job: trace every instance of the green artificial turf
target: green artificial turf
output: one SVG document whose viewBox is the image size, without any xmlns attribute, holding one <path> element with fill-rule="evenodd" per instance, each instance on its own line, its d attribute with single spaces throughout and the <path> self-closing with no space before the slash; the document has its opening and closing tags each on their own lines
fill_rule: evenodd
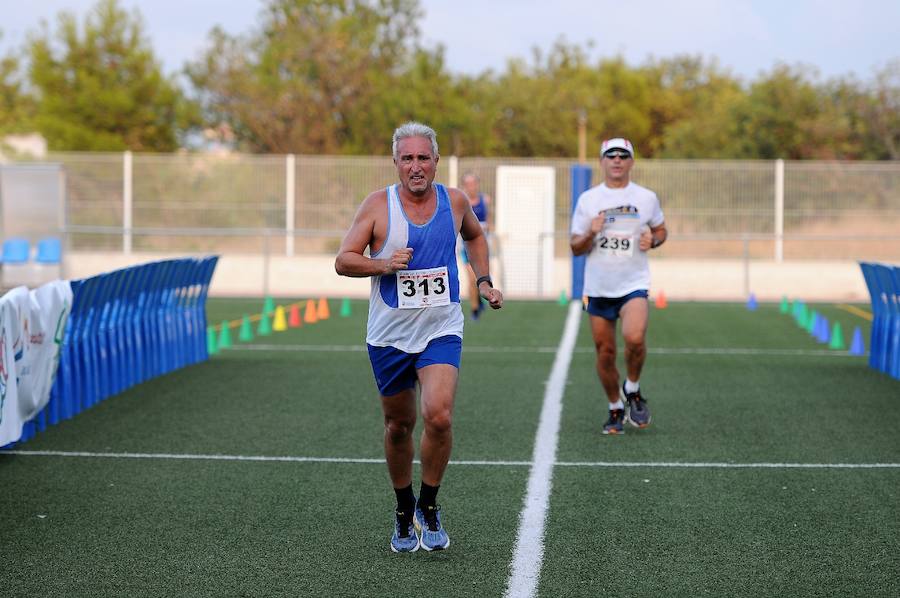
<svg viewBox="0 0 900 598">
<path fill-rule="evenodd" d="M 232 327 L 233 345 L 204 362 L 147 382 L 111 398 L 15 447 L 22 450 L 175 455 L 148 458 L 0 455 L 0 553 L 3 596 L 271 596 L 502 596 L 508 578 L 544 394 L 568 310 L 554 303 L 519 301 L 468 323 L 455 412 L 453 458 L 438 497 L 453 544 L 445 553 L 393 555 L 388 548 L 394 498 L 383 461 L 381 411 L 364 345 L 367 302 L 352 301 L 350 317 L 340 316 L 340 301 L 331 300 L 329 319 L 265 336 L 241 343 Z M 599 433 L 607 412 L 594 369 L 593 348 L 584 314 L 565 389 L 539 588 L 540 596 L 854 595 L 891 596 L 899 594 L 900 469 L 661 467 L 668 464 L 821 464 L 900 463 L 900 382 L 869 368 L 865 358 L 827 349 L 769 303 L 752 312 L 739 304 L 674 303 L 651 313 L 648 361 L 640 383 L 653 411 L 653 425 L 613 438 Z M 215 324 L 261 313 L 261 299 L 213 299 L 208 304 L 208 321 Z M 840 320 L 848 346 L 854 326 L 861 326 L 868 344 L 869 322 L 834 305 L 815 306 L 831 321 Z M 236 456 L 291 460 L 229 460 Z"/>
</svg>

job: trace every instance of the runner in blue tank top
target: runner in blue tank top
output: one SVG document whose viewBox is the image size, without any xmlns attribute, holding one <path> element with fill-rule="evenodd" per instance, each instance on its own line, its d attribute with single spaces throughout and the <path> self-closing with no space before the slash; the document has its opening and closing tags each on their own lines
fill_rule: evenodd
<svg viewBox="0 0 900 598">
<path fill-rule="evenodd" d="M 477 174 L 470 172 L 463 175 L 461 180 L 462 188 L 468 199 L 473 211 L 483 230 L 489 238 L 490 229 L 488 217 L 489 211 L 490 197 L 480 191 L 480 180 Z M 471 316 L 473 320 L 477 320 L 484 308 L 476 284 L 477 278 L 469 262 L 467 252 L 463 248 L 460 252 L 460 258 L 465 267 L 468 280 L 468 297 L 470 305 Z"/>
<path fill-rule="evenodd" d="M 430 127 L 413 122 L 404 124 L 394 132 L 392 148 L 400 184 L 374 192 L 363 201 L 343 241 L 334 265 L 339 275 L 372 278 L 366 342 L 381 401 L 385 423 L 384 446 L 389 473 L 397 498 L 394 531 L 389 545 L 394 552 L 411 552 L 421 548 L 429 551 L 448 548 L 450 540 L 442 525 L 436 495 L 450 456 L 452 441 L 451 423 L 460 362 L 463 319 L 460 305 L 455 250 L 456 234 L 463 236 L 481 295 L 494 310 L 503 306 L 502 293 L 493 287 L 489 273 L 488 247 L 483 231 L 463 191 L 433 183 L 439 158 L 435 132 Z M 416 383 L 419 387 L 424 429 L 420 444 L 421 482 L 418 502 L 411 487 L 415 449 L 412 435 L 417 416 Z"/>
</svg>

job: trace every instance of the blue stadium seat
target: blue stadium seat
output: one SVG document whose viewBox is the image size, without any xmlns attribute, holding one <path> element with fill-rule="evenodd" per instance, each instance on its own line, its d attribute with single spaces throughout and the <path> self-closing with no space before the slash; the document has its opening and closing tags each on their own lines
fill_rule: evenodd
<svg viewBox="0 0 900 598">
<path fill-rule="evenodd" d="M 4 241 L 3 245 L 2 262 L 5 264 L 21 264 L 25 263 L 29 260 L 30 248 L 29 240 L 21 238 L 9 238 Z"/>
<path fill-rule="evenodd" d="M 38 240 L 37 249 L 36 262 L 44 264 L 59 264 L 61 259 L 61 242 L 59 238 L 53 237 L 49 237 Z"/>
</svg>

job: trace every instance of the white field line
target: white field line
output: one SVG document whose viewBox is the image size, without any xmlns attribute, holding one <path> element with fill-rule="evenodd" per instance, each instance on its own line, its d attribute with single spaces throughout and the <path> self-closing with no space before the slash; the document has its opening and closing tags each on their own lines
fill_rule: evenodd
<svg viewBox="0 0 900 598">
<path fill-rule="evenodd" d="M 748 355 L 771 356 L 810 356 L 853 357 L 847 351 L 795 349 L 768 349 L 729 347 L 721 348 L 648 348 L 649 354 L 666 355 Z M 228 351 L 261 351 L 284 352 L 363 352 L 367 350 L 364 345 L 309 345 L 239 344 L 225 350 Z M 499 346 L 472 346 L 464 345 L 463 353 L 557 353 L 558 347 Z M 573 348 L 573 353 L 594 353 L 594 347 Z"/>
<path fill-rule="evenodd" d="M 248 455 L 149 453 L 70 451 L 12 449 L 0 451 L 0 456 L 7 455 L 46 457 L 113 459 L 184 460 L 263 462 L 362 464 L 384 464 L 384 458 L 318 457 Z M 591 468 L 695 468 L 746 469 L 900 469 L 900 463 L 807 463 L 785 462 L 750 462 L 746 463 L 730 462 L 577 462 L 555 461 L 554 467 Z M 499 460 L 451 460 L 450 464 L 456 466 L 508 467 L 532 467 L 534 462 L 529 461 Z"/>
<path fill-rule="evenodd" d="M 531 468 L 524 500 L 524 507 L 520 515 L 519 526 L 505 596 L 513 598 L 530 597 L 536 594 L 544 550 L 544 529 L 552 486 L 552 476 L 556 455 L 562 408 L 562 399 L 574 347 L 577 338 L 582 308 L 580 302 L 571 302 L 563 334 L 545 389 L 544 399 L 536 435 Z"/>
<path fill-rule="evenodd" d="M 807 463 L 785 462 L 750 462 L 746 463 L 724 462 L 556 462 L 555 465 L 559 467 L 617 468 L 710 468 L 733 469 L 900 469 L 900 463 Z"/>
</svg>

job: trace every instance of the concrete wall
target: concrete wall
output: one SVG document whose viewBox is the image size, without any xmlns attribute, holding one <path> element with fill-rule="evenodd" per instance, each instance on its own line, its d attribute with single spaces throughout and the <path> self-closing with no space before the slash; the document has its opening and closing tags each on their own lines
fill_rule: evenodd
<svg viewBox="0 0 900 598">
<path fill-rule="evenodd" d="M 741 260 L 683 260 L 650 258 L 653 281 L 652 295 L 663 289 L 670 300 L 707 300 L 740 301 L 746 299 L 745 286 L 761 301 L 778 301 L 783 296 L 811 301 L 869 302 L 868 292 L 856 261 L 751 261 L 746 264 Z M 268 294 L 278 297 L 368 297 L 370 284 L 368 279 L 354 279 L 337 276 L 333 269 L 334 255 L 317 255 L 297 257 L 272 256 L 269 260 L 268 282 L 264 280 L 265 259 L 259 254 L 230 254 L 222 256 L 212 281 L 211 294 L 215 296 L 261 296 Z M 136 263 L 182 256 L 165 254 L 89 252 L 75 252 L 67 255 L 64 265 L 64 277 L 83 278 Z M 558 298 L 561 291 L 569 291 L 571 261 L 562 257 L 554 262 L 552 281 L 544 285 L 542 296 L 535 287 L 534 293 L 511 298 Z M 493 267 L 494 278 L 499 284 L 503 279 L 502 269 L 495 263 Z"/>
</svg>

